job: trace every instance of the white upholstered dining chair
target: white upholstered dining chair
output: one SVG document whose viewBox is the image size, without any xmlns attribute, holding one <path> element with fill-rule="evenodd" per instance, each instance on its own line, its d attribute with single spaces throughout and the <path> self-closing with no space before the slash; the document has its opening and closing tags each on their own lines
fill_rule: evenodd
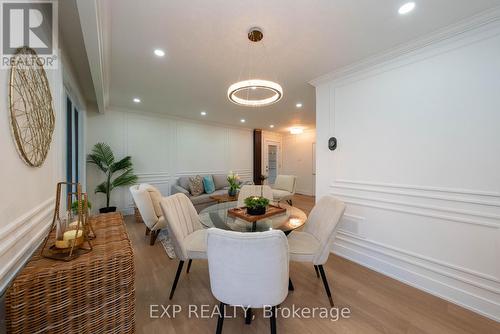
<svg viewBox="0 0 500 334">
<path fill-rule="evenodd" d="M 134 185 L 129 188 L 131 194 L 144 223 L 146 226 L 146 235 L 150 234 L 150 245 L 154 245 L 157 237 L 161 229 L 166 228 L 166 222 L 161 209 L 160 204 L 162 196 L 159 190 L 153 186 L 148 184 L 141 184 L 137 185 Z"/>
<path fill-rule="evenodd" d="M 239 306 L 254 308 L 265 308 L 271 311 L 270 323 L 271 327 L 271 333 L 276 333 L 276 306 L 282 303 L 288 294 L 289 266 L 289 259 L 287 239 L 284 233 L 278 230 L 252 233 L 243 233 L 212 228 L 207 231 L 207 251 L 211 289 L 214 296 L 220 303 L 220 315 L 218 320 L 216 333 L 220 334 L 222 330 L 226 305 Z"/>
<path fill-rule="evenodd" d="M 336 233 L 338 224 L 344 213 L 345 209 L 345 204 L 338 199 L 332 196 L 325 196 L 319 200 L 312 210 L 308 218 L 303 231 L 293 231 L 288 237 L 291 261 L 307 262 L 311 262 L 314 266 L 317 276 L 321 275 L 325 290 L 331 306 L 334 306 L 333 300 L 324 269 L 323 265 L 327 262 Z"/>
<path fill-rule="evenodd" d="M 179 261 L 179 263 L 174 281 L 170 292 L 169 299 L 172 299 L 185 261 L 189 261 L 187 269 L 188 274 L 193 259 L 206 259 L 206 236 L 207 230 L 202 227 L 197 211 L 188 197 L 182 193 L 179 193 L 166 197 L 161 200 L 161 207 L 167 222 L 167 228 L 174 247 L 174 251 Z"/>
<path fill-rule="evenodd" d="M 272 192 L 274 201 L 278 202 L 287 201 L 292 206 L 292 199 L 295 193 L 296 189 L 296 176 L 292 175 L 278 175 L 273 186 Z"/>
<path fill-rule="evenodd" d="M 266 185 L 244 185 L 240 190 L 238 197 L 237 207 L 243 207 L 244 205 L 244 200 L 249 197 L 256 196 L 261 196 L 270 200 L 271 202 L 273 199 L 273 192 L 270 186 Z"/>
</svg>

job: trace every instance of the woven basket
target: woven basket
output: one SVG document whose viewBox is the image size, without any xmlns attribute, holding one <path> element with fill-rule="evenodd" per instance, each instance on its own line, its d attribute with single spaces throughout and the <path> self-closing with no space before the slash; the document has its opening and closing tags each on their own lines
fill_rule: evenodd
<svg viewBox="0 0 500 334">
<path fill-rule="evenodd" d="M 7 292 L 5 301 L 7 333 L 135 333 L 135 272 L 132 248 L 120 213 L 101 214 L 89 219 L 98 237 L 92 242 L 93 250 L 69 262 L 56 261 L 40 257 L 38 251 L 18 275 Z"/>
</svg>

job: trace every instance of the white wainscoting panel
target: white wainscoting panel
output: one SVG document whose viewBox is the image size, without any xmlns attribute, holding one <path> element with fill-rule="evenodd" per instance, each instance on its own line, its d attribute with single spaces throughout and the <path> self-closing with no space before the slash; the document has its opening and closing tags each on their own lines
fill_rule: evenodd
<svg viewBox="0 0 500 334">
<path fill-rule="evenodd" d="M 6 259 L 0 268 L 0 291 L 3 291 L 6 286 L 16 272 L 19 266 L 27 259 L 26 256 L 32 253 L 37 247 L 47 233 L 52 220 L 55 197 L 51 197 L 26 214 L 0 229 L 0 258 Z"/>
<path fill-rule="evenodd" d="M 347 210 L 334 246 L 335 253 L 496 320 L 500 321 L 500 156 L 500 94 L 500 17 L 487 23 L 464 26 L 464 31 L 447 38 L 440 36 L 439 41 L 395 58 L 381 58 L 384 62 L 331 76 L 331 81 L 320 80 L 317 89 L 317 137 L 319 143 L 326 143 L 330 136 L 338 138 L 338 149 L 332 152 L 318 144 L 317 159 L 317 196 L 331 194 L 345 201 Z"/>
<path fill-rule="evenodd" d="M 226 127 L 172 118 L 161 115 L 140 113 L 122 110 L 111 110 L 103 114 L 93 114 L 88 117 L 88 127 L 87 148 L 91 149 L 96 142 L 102 141 L 110 144 L 118 158 L 127 155 L 132 156 L 135 171 L 139 178 L 139 183 L 149 183 L 155 186 L 166 196 L 170 195 L 172 186 L 176 184 L 178 177 L 187 176 L 213 174 L 226 174 L 231 170 L 238 173 L 244 181 L 251 181 L 253 176 L 253 162 L 252 158 L 253 142 L 252 130 Z M 104 205 L 104 194 L 93 194 L 91 190 L 99 183 L 103 181 L 102 175 L 92 166 L 88 166 L 88 180 L 89 196 L 95 210 Z M 116 190 L 112 195 L 111 205 L 116 205 L 118 209 L 128 214 L 132 212 L 134 205 L 128 189 L 122 188 Z"/>
</svg>

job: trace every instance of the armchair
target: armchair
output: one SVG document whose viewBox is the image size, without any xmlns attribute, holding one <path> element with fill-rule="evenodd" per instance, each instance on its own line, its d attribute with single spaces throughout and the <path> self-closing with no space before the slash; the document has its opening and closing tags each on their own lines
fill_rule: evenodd
<svg viewBox="0 0 500 334">
<path fill-rule="evenodd" d="M 296 176 L 292 175 L 278 175 L 272 190 L 273 194 L 273 198 L 275 202 L 287 201 L 292 206 L 292 199 L 296 189 Z"/>
<path fill-rule="evenodd" d="M 150 245 L 154 245 L 154 244 L 159 233 L 162 228 L 166 228 L 166 221 L 161 210 L 160 203 L 162 196 L 158 189 L 148 184 L 140 184 L 129 187 L 129 189 L 132 195 L 133 199 L 146 226 L 146 235 L 151 235 L 150 240 Z"/>
</svg>

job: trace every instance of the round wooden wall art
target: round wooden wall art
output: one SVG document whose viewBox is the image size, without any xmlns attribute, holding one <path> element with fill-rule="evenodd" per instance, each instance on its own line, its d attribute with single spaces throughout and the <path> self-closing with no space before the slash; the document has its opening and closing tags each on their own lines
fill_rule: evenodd
<svg viewBox="0 0 500 334">
<path fill-rule="evenodd" d="M 37 56 L 36 52 L 32 48 L 24 47 L 17 50 L 12 63 L 11 73 L 9 87 L 9 104 L 11 123 L 11 128 L 17 150 L 24 162 L 33 167 L 38 167 L 42 165 L 46 158 L 51 144 L 55 123 L 55 118 L 52 103 L 52 98 L 49 85 L 43 65 Z"/>
</svg>

